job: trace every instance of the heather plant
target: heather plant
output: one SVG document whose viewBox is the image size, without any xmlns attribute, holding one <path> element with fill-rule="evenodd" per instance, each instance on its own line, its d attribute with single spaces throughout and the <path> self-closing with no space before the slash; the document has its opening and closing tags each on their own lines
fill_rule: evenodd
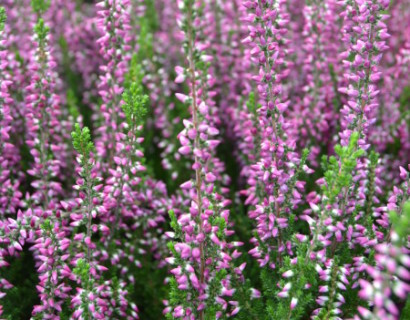
<svg viewBox="0 0 410 320">
<path fill-rule="evenodd" d="M 0 4 L 0 319 L 210 319 L 410 319 L 410 72 L 410 7 L 406 0 L 82 0 L 2 0 Z"/>
</svg>

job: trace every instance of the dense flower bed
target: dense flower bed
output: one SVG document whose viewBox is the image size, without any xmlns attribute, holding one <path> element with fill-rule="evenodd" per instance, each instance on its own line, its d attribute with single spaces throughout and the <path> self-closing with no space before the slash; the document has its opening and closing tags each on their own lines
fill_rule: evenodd
<svg viewBox="0 0 410 320">
<path fill-rule="evenodd" d="M 407 0 L 105 0 L 96 2 L 76 0 L 1 0 L 0 7 L 0 319 L 278 319 L 410 319 L 410 6 Z"/>
</svg>

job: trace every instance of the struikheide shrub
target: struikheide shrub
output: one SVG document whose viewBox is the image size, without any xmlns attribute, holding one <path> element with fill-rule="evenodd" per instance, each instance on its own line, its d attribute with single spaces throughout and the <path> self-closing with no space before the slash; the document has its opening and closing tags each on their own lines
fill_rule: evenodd
<svg viewBox="0 0 410 320">
<path fill-rule="evenodd" d="M 407 0 L 0 0 L 0 319 L 181 319 L 185 320 L 240 319 L 266 320 L 313 319 L 410 319 L 410 6 Z"/>
</svg>

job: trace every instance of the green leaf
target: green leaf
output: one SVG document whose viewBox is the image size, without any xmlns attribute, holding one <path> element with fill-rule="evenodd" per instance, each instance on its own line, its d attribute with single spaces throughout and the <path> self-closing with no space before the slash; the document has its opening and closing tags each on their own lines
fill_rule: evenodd
<svg viewBox="0 0 410 320">
<path fill-rule="evenodd" d="M 125 85 L 125 89 L 122 98 L 124 102 L 122 108 L 126 117 L 128 125 L 131 127 L 141 124 L 143 120 L 147 113 L 147 106 L 149 102 L 149 97 L 144 93 L 143 82 L 143 74 L 140 65 L 138 65 L 138 61 L 136 55 L 134 55 L 131 62 L 130 69 L 126 76 Z"/>
<path fill-rule="evenodd" d="M 44 20 L 41 18 L 40 18 L 34 27 L 34 31 L 36 34 L 40 42 L 45 40 L 50 30 L 50 28 L 49 27 L 45 25 Z"/>
<path fill-rule="evenodd" d="M 71 134 L 73 142 L 74 149 L 85 157 L 88 157 L 89 153 L 95 150 L 94 145 L 92 141 L 91 140 L 90 130 L 86 127 L 82 129 L 81 129 L 79 124 L 77 123 L 76 122 L 74 131 Z"/>
<path fill-rule="evenodd" d="M 399 241 L 405 244 L 408 236 L 410 233 L 410 201 L 408 201 L 404 204 L 402 213 L 400 216 L 397 212 L 393 211 L 389 213 L 390 219 L 392 223 L 392 229 L 396 232 L 399 237 Z"/>
<path fill-rule="evenodd" d="M 42 14 L 47 11 L 50 6 L 51 2 L 51 0 L 32 0 L 31 3 L 31 5 L 33 9 L 33 11 L 41 15 Z"/>
<path fill-rule="evenodd" d="M 5 7 L 0 7 L 0 32 L 4 30 L 4 28 L 7 18 L 6 12 L 4 8 Z"/>
</svg>

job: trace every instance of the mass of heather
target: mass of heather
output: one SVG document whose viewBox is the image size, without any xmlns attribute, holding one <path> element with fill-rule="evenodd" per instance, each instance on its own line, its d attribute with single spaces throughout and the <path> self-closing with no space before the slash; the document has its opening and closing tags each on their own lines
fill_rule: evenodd
<svg viewBox="0 0 410 320">
<path fill-rule="evenodd" d="M 407 0 L 0 0 L 0 320 L 132 320 L 203 320 L 226 319 L 259 320 L 410 320 L 410 4 Z"/>
</svg>

